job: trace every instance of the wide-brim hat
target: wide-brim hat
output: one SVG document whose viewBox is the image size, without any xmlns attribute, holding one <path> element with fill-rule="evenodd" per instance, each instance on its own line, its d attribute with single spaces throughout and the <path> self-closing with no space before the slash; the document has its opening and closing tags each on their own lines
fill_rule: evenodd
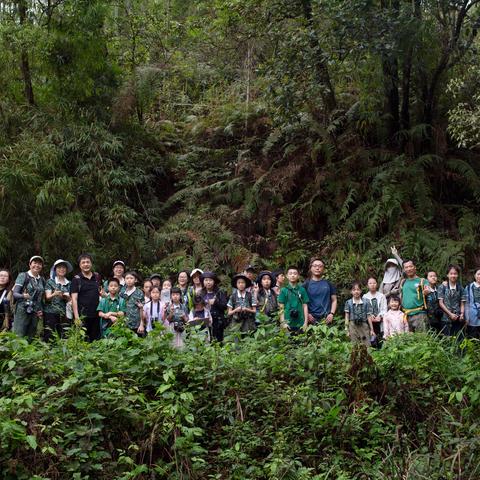
<svg viewBox="0 0 480 480">
<path fill-rule="evenodd" d="M 392 264 L 396 266 L 396 267 L 400 267 L 398 260 L 394 258 L 389 258 L 385 263 L 384 267 L 386 270 L 386 268 L 388 264 Z"/>
<path fill-rule="evenodd" d="M 201 277 L 202 282 L 204 281 L 202 280 L 209 278 L 213 280 L 216 283 L 220 282 L 217 276 L 214 272 L 206 271 L 202 273 L 200 279 Z"/>
<path fill-rule="evenodd" d="M 199 274 L 202 275 L 204 273 L 203 270 L 202 270 L 198 268 L 194 268 L 190 274 L 190 278 L 192 278 L 195 274 Z"/>
<path fill-rule="evenodd" d="M 155 279 L 153 278 L 158 278 L 158 279 L 162 280 L 162 276 L 158 273 L 156 273 L 152 274 L 149 278 L 151 280 Z"/>
<path fill-rule="evenodd" d="M 244 272 L 251 271 L 255 272 L 255 267 L 253 265 L 249 264 L 244 268 Z"/>
<path fill-rule="evenodd" d="M 45 263 L 43 258 L 42 257 L 38 255 L 35 255 L 31 257 L 29 261 L 29 265 L 34 261 L 36 260 L 39 261 L 44 264 Z"/>
<path fill-rule="evenodd" d="M 246 283 L 246 288 L 248 288 L 252 286 L 252 282 L 246 275 L 242 274 L 236 274 L 232 279 L 231 284 L 234 289 L 235 287 L 236 289 L 238 280 L 243 279 Z"/>
<path fill-rule="evenodd" d="M 276 278 L 274 274 L 270 271 L 263 271 L 259 273 L 256 280 L 256 283 L 261 286 L 261 281 L 264 276 L 268 276 L 270 279 L 273 286 L 276 282 Z"/>
<path fill-rule="evenodd" d="M 56 272 L 56 267 L 60 265 L 65 265 L 67 269 L 67 273 L 71 273 L 73 271 L 73 267 L 71 263 L 67 261 L 62 259 L 59 259 L 55 261 L 50 270 L 50 278 L 54 279 Z"/>
</svg>

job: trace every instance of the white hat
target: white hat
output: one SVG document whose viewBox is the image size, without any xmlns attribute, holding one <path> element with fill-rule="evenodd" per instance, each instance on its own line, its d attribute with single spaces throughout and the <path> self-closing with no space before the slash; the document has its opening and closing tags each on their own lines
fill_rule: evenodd
<svg viewBox="0 0 480 480">
<path fill-rule="evenodd" d="M 33 262 L 31 261 L 37 260 L 42 261 L 40 262 L 44 263 L 44 259 L 41 256 L 35 255 L 31 257 L 29 261 L 29 265 Z"/>
<path fill-rule="evenodd" d="M 51 279 L 55 279 L 56 275 L 56 268 L 57 266 L 62 264 L 66 266 L 67 268 L 67 273 L 71 273 L 73 270 L 72 264 L 71 263 L 67 261 L 62 259 L 57 259 L 54 263 L 51 269 L 50 270 L 50 277 Z"/>
<path fill-rule="evenodd" d="M 199 273 L 201 275 L 203 274 L 203 270 L 202 270 L 198 268 L 194 268 L 190 274 L 190 277 L 192 277 L 196 274 Z"/>
<path fill-rule="evenodd" d="M 126 268 L 125 262 L 124 262 L 121 260 L 117 260 L 113 262 L 112 268 L 113 268 L 117 265 L 121 265 L 125 268 L 124 269 Z"/>
</svg>

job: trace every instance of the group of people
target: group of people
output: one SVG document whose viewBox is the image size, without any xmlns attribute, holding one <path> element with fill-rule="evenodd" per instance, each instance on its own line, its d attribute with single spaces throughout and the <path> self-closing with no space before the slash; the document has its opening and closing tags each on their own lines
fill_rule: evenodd
<svg viewBox="0 0 480 480">
<path fill-rule="evenodd" d="M 338 307 L 336 286 L 324 278 L 325 262 L 318 257 L 311 260 L 307 279 L 301 283 L 299 268 L 292 266 L 285 270 L 256 272 L 251 264 L 231 279 L 231 292 L 228 296 L 215 273 L 197 268 L 178 272 L 174 282 L 155 273 L 143 281 L 135 271 L 128 271 L 122 259 L 113 262 L 111 275 L 105 282 L 93 269 L 93 259 L 88 253 L 78 256 L 78 272 L 70 279 L 66 278 L 73 272 L 73 264 L 60 258 L 52 264 L 47 281 L 42 275 L 45 260 L 37 255 L 30 258 L 28 270 L 19 274 L 12 287 L 9 270 L 0 269 L 0 317 L 4 330 L 13 330 L 18 336 L 32 338 L 38 334 L 38 321 L 43 320 L 43 339 L 48 342 L 55 334 L 61 337 L 73 323 L 84 327 L 89 342 L 110 336 L 115 325 L 121 323 L 142 337 L 160 326 L 172 334 L 175 347 L 182 347 L 191 334 L 199 335 L 202 340 L 223 342 L 225 333 L 236 333 L 235 338 L 253 331 L 262 323 L 275 323 L 293 335 L 306 331 L 309 325 L 332 324 Z M 346 301 L 344 310 L 345 328 L 352 342 L 378 347 L 390 336 L 408 332 L 424 332 L 430 329 L 448 336 L 480 338 L 480 268 L 474 273 L 474 281 L 463 288 L 459 280 L 460 268 L 453 265 L 449 267 L 445 279 L 439 282 L 437 272 L 428 271 L 425 278 L 418 277 L 414 260 L 402 260 L 396 249 L 392 247 L 393 258 L 387 260 L 380 286 L 374 277 L 368 279 L 366 293 L 359 282 L 354 282 L 351 289 L 351 298 Z"/>
</svg>

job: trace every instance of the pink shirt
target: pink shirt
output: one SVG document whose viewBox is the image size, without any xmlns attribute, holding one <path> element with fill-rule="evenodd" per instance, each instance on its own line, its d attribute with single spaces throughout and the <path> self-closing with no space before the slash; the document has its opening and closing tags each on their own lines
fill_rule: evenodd
<svg viewBox="0 0 480 480">
<path fill-rule="evenodd" d="M 396 334 L 405 333 L 409 332 L 408 331 L 408 323 L 405 322 L 403 312 L 399 310 L 396 311 L 392 310 L 388 310 L 383 319 L 384 335 L 384 339 Z"/>
</svg>

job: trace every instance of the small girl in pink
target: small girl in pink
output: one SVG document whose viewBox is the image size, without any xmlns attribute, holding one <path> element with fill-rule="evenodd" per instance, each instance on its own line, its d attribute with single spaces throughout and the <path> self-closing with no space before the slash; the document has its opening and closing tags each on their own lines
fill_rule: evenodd
<svg viewBox="0 0 480 480">
<path fill-rule="evenodd" d="M 403 313 L 400 309 L 400 299 L 395 296 L 391 296 L 389 302 L 389 308 L 387 312 L 383 318 L 384 338 L 386 339 L 396 334 L 407 333 L 408 331 L 408 324 L 404 317 Z"/>
</svg>

